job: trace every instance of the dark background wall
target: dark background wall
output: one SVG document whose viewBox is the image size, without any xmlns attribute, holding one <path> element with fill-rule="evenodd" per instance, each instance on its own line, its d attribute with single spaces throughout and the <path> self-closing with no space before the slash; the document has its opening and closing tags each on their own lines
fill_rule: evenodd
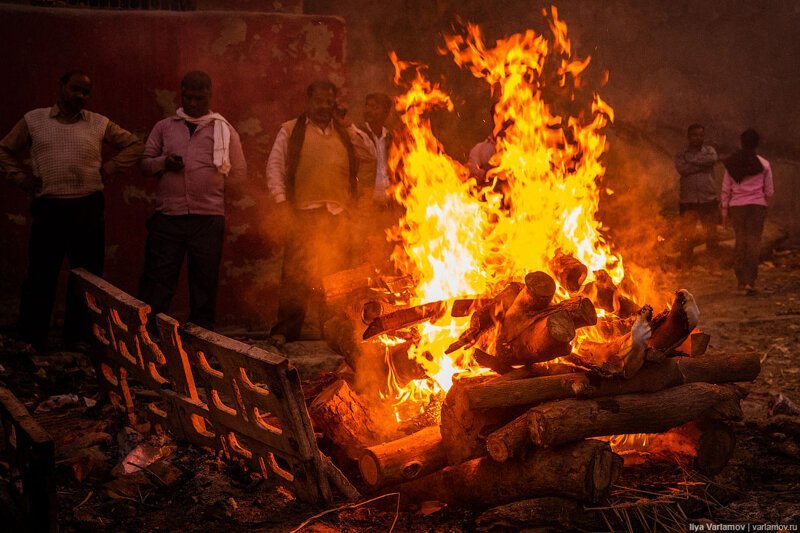
<svg viewBox="0 0 800 533">
<path fill-rule="evenodd" d="M 219 322 L 265 329 L 274 314 L 277 277 L 277 234 L 273 228 L 264 175 L 267 155 L 280 123 L 303 111 L 306 85 L 315 78 L 328 77 L 341 85 L 344 81 L 345 24 L 341 19 L 331 17 L 233 12 L 144 12 L 0 6 L 0 44 L 5 72 L 10 73 L 2 91 L 4 104 L 0 108 L 0 130 L 3 136 L 30 109 L 54 105 L 57 93 L 57 80 L 66 67 L 85 69 L 95 78 L 89 109 L 103 114 L 144 138 L 154 123 L 173 112 L 179 103 L 179 82 L 184 73 L 195 68 L 208 71 L 214 82 L 212 109 L 223 114 L 240 133 L 249 167 L 247 181 L 227 185 L 227 233 L 221 276 Z M 142 266 L 146 218 L 154 209 L 154 182 L 133 169 L 112 178 L 106 185 L 107 252 L 106 277 L 112 283 L 135 295 Z M 25 274 L 29 216 L 27 195 L 4 180 L 0 184 L 0 323 L 9 324 L 15 319 L 20 284 Z M 184 289 L 176 300 L 175 316 L 185 318 L 186 298 Z"/>
<path fill-rule="evenodd" d="M 364 94 L 373 91 L 393 92 L 389 51 L 396 50 L 401 59 L 423 61 L 454 97 L 457 112 L 436 117 L 435 125 L 450 154 L 463 159 L 471 146 L 487 134 L 487 87 L 437 52 L 456 17 L 482 24 L 489 41 L 528 28 L 548 33 L 540 11 L 550 3 L 537 0 L 494 2 L 474 0 L 285 0 L 196 0 L 197 9 L 229 9 L 237 12 L 155 12 L 33 8 L 0 4 L 0 37 L 6 70 L 14 75 L 4 84 L 0 129 L 5 134 L 26 110 L 54 103 L 57 78 L 66 66 L 82 67 L 95 75 L 95 86 L 90 107 L 144 137 L 155 122 L 177 107 L 179 78 L 187 69 L 208 69 L 215 81 L 213 108 L 226 116 L 241 133 L 250 169 L 247 183 L 230 185 L 228 227 L 220 296 L 220 323 L 264 329 L 274 315 L 279 248 L 264 183 L 264 164 L 279 124 L 302 110 L 304 87 L 313 79 L 327 77 L 344 86 L 354 118 L 360 120 Z M 617 194 L 604 200 L 603 214 L 613 231 L 635 228 L 617 238 L 627 246 L 657 242 L 657 237 L 673 235 L 671 215 L 677 211 L 677 177 L 672 166 L 672 155 L 685 144 L 685 127 L 696 120 L 707 125 L 707 138 L 724 154 L 735 149 L 740 130 L 755 126 L 763 135 L 762 153 L 774 163 L 777 194 L 769 218 L 786 226 L 796 241 L 800 235 L 800 90 L 800 0 L 747 1 L 743 0 L 617 0 L 589 1 L 567 0 L 556 4 L 579 54 L 593 56 L 588 76 L 598 80 L 607 69 L 611 79 L 599 92 L 616 109 L 617 121 L 609 130 L 607 183 Z M 153 184 L 134 170 L 113 178 L 107 189 L 109 240 L 107 278 L 135 295 L 142 259 L 144 220 L 153 209 Z M 0 199 L 0 325 L 13 322 L 26 261 L 28 198 L 8 183 L 1 182 Z M 185 293 L 179 295 L 175 316 L 183 318 Z M 284 14 L 255 14 L 247 10 L 280 11 Z"/>
</svg>

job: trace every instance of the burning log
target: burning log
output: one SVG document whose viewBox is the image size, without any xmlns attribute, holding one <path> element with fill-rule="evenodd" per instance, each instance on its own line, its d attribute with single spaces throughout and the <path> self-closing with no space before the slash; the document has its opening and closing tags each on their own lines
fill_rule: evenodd
<svg viewBox="0 0 800 533">
<path fill-rule="evenodd" d="M 597 400 L 564 400 L 534 407 L 526 413 L 524 423 L 527 423 L 531 440 L 536 446 L 553 446 L 590 437 L 635 433 L 660 433 L 703 416 L 719 404 L 739 401 L 743 394 L 734 385 L 716 385 L 705 383 L 691 383 L 650 394 L 625 395 Z M 520 423 L 517 419 L 511 423 Z"/>
<path fill-rule="evenodd" d="M 470 326 L 460 335 L 458 340 L 452 344 L 446 349 L 445 353 L 448 354 L 466 346 L 470 346 L 476 342 L 481 335 L 493 327 L 502 320 L 506 313 L 510 308 L 523 287 L 521 283 L 515 282 L 511 282 L 507 287 L 486 304 L 473 313 L 470 319 Z"/>
<path fill-rule="evenodd" d="M 441 317 L 446 312 L 447 308 L 446 302 L 438 301 L 402 309 L 375 318 L 369 325 L 363 334 L 363 340 L 367 340 L 375 336 L 419 323 L 425 321 L 433 321 Z"/>
<path fill-rule="evenodd" d="M 549 264 L 550 268 L 560 285 L 570 292 L 576 292 L 580 289 L 588 274 L 588 269 L 585 265 L 575 258 L 569 255 L 563 253 L 559 250 Z"/>
<path fill-rule="evenodd" d="M 733 430 L 723 422 L 716 420 L 692 421 L 663 433 L 642 435 L 627 435 L 608 438 L 613 450 L 622 456 L 626 466 L 640 463 L 649 460 L 675 461 L 676 456 L 692 461 L 697 469 L 707 475 L 716 475 L 727 465 L 733 454 L 736 440 Z"/>
<path fill-rule="evenodd" d="M 497 342 L 497 354 L 498 362 L 503 365 L 519 365 L 547 361 L 571 353 L 571 347 L 570 342 L 575 338 L 575 323 L 569 312 L 565 310 L 559 310 L 536 319 L 530 326 L 513 336 L 514 330 L 507 329 L 504 324 Z"/>
<path fill-rule="evenodd" d="M 638 372 L 644 363 L 647 345 L 651 337 L 651 331 L 650 320 L 652 316 L 652 310 L 649 306 L 645 306 L 636 320 L 630 332 L 607 342 L 584 341 L 575 353 L 567 357 L 572 362 L 587 367 L 604 376 L 622 375 L 626 378 L 630 378 Z"/>
<path fill-rule="evenodd" d="M 574 397 L 595 398 L 627 394 L 656 392 L 667 388 L 694 382 L 718 383 L 754 381 L 760 371 L 759 356 L 752 354 L 735 354 L 698 357 L 679 357 L 667 359 L 659 363 L 648 363 L 631 379 L 616 378 L 612 379 L 601 378 L 584 372 L 575 372 L 559 375 L 514 379 L 508 379 L 508 375 L 465 386 L 454 387 L 463 391 L 467 404 L 464 408 L 472 410 L 515 407 Z M 534 370 L 518 369 L 513 371 L 519 375 L 526 375 Z M 561 365 L 554 370 L 567 370 Z"/>
<path fill-rule="evenodd" d="M 325 298 L 326 302 L 330 302 L 348 294 L 356 290 L 370 287 L 371 279 L 375 274 L 375 269 L 370 265 L 365 263 L 359 267 L 334 273 L 324 277 L 322 281 Z"/>
<path fill-rule="evenodd" d="M 605 270 L 597 270 L 593 272 L 595 280 L 585 285 L 581 292 L 591 299 L 600 308 L 619 317 L 624 318 L 631 316 L 637 313 L 640 307 L 632 300 L 621 294 L 619 289 Z"/>
<path fill-rule="evenodd" d="M 517 338 L 522 331 L 526 329 L 537 319 L 540 312 L 547 308 L 555 293 L 555 283 L 550 276 L 542 272 L 534 272 L 526 274 L 525 284 L 516 296 L 512 304 L 508 309 L 502 321 L 500 335 L 509 339 Z"/>
<path fill-rule="evenodd" d="M 675 298 L 669 311 L 662 312 L 652 320 L 652 327 L 653 331 L 649 346 L 667 355 L 682 344 L 689 336 L 696 326 L 699 320 L 700 313 L 693 296 L 686 289 L 681 289 L 675 292 Z"/>
<path fill-rule="evenodd" d="M 488 410 L 471 410 L 467 394 L 469 389 L 487 378 L 483 377 L 467 381 L 469 382 L 456 381 L 448 392 L 442 406 L 440 427 L 442 442 L 449 464 L 455 465 L 485 453 L 485 437 L 491 432 L 507 423 L 521 413 L 521 407 L 511 408 L 500 407 Z"/>
<path fill-rule="evenodd" d="M 358 459 L 364 449 L 381 441 L 384 436 L 370 416 L 370 412 L 363 400 L 353 391 L 344 380 L 339 380 L 327 387 L 312 403 L 309 408 L 309 414 L 314 423 L 315 430 L 321 432 L 330 438 L 351 459 Z"/>
<path fill-rule="evenodd" d="M 363 479 L 371 488 L 412 480 L 440 469 L 447 464 L 439 427 L 429 427 L 397 440 L 367 448 L 359 460 L 359 468 Z"/>
<path fill-rule="evenodd" d="M 415 501 L 436 500 L 451 504 L 480 507 L 491 506 L 534 496 L 564 496 L 586 501 L 596 501 L 606 496 L 622 465 L 622 459 L 613 453 L 607 443 L 595 440 L 586 440 L 556 449 L 535 450 L 523 460 L 499 464 L 484 456 L 443 470 L 399 486 L 400 495 Z"/>
<path fill-rule="evenodd" d="M 474 298 L 466 298 L 456 299 L 453 303 L 451 310 L 451 317 L 465 317 L 485 306 L 492 303 L 493 299 L 489 298 L 484 298 L 476 297 Z"/>
</svg>

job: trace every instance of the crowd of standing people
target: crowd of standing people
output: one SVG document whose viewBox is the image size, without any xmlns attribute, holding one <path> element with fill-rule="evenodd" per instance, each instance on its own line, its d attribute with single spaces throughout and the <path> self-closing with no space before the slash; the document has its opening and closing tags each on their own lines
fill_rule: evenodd
<svg viewBox="0 0 800 533">
<path fill-rule="evenodd" d="M 151 307 L 152 315 L 169 311 L 183 264 L 187 263 L 191 322 L 211 330 L 215 328 L 216 299 L 225 230 L 225 185 L 245 179 L 247 167 L 238 133 L 226 118 L 211 110 L 212 80 L 204 71 L 187 72 L 180 83 L 181 108 L 153 126 L 145 143 L 106 117 L 85 109 L 93 84 L 87 73 L 73 69 L 60 77 L 57 104 L 28 112 L 0 142 L 0 171 L 32 195 L 27 277 L 22 288 L 18 328 L 20 336 L 39 350 L 46 350 L 59 273 L 65 256 L 71 268 L 83 268 L 102 277 L 105 251 L 104 179 L 137 163 L 143 175 L 157 179 L 155 211 L 147 220 L 147 237 L 138 296 Z M 388 194 L 391 181 L 388 159 L 393 136 L 386 124 L 394 103 L 386 93 L 367 94 L 362 125 L 353 124 L 339 98 L 338 88 L 330 81 L 317 81 L 308 86 L 304 113 L 281 124 L 266 164 L 267 188 L 275 206 L 277 220 L 286 234 L 277 320 L 271 332 L 275 344 L 299 340 L 309 305 L 316 305 L 323 321 L 325 311 L 321 296 L 322 280 L 326 275 L 348 267 L 353 248 L 380 248 L 384 230 L 398 218 Z M 721 196 L 717 191 L 713 170 L 719 159 L 715 149 L 705 143 L 703 126 L 695 123 L 688 128 L 688 147 L 677 155 L 674 164 L 680 176 L 681 259 L 685 264 L 691 260 L 694 230 L 701 223 L 710 253 L 717 249 L 717 221 L 732 222 L 736 235 L 735 272 L 741 291 L 755 292 L 760 238 L 773 188 L 770 162 L 757 154 L 759 135 L 752 129 L 741 134 L 741 149 L 722 161 L 725 168 Z M 69 288 L 63 339 L 68 347 L 88 339 L 88 318 L 79 297 Z M 476 182 L 485 184 L 497 140 L 491 136 L 474 147 L 467 163 Z M 117 150 L 115 157 L 103 162 L 102 150 L 105 144 Z M 351 228 L 360 224 L 358 243 L 351 238 Z M 30 168 L 21 161 L 26 151 L 30 153 Z M 152 335 L 158 335 L 155 326 L 147 324 Z"/>
</svg>

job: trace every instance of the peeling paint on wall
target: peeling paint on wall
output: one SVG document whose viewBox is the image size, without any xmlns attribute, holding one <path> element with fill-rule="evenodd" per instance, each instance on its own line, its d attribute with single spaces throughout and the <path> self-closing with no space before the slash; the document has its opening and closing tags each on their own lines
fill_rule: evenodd
<svg viewBox="0 0 800 533">
<path fill-rule="evenodd" d="M 177 96 L 177 92 L 161 89 L 155 89 L 154 92 L 157 104 L 162 111 L 164 117 L 174 116 L 177 107 L 176 102 Z"/>
<path fill-rule="evenodd" d="M 237 200 L 230 203 L 237 209 L 242 210 L 257 205 L 256 201 L 255 201 L 251 196 L 247 195 Z"/>
<path fill-rule="evenodd" d="M 156 193 L 148 193 L 144 188 L 128 185 L 123 190 L 122 197 L 123 195 L 123 200 L 126 204 L 130 204 L 134 201 L 143 201 L 150 204 L 155 204 L 156 198 Z"/>
<path fill-rule="evenodd" d="M 22 214 L 16 214 L 6 213 L 8 220 L 14 224 L 20 226 L 24 226 L 27 221 L 27 217 Z"/>
<path fill-rule="evenodd" d="M 236 242 L 238 238 L 247 232 L 250 227 L 250 223 L 246 223 L 241 225 L 232 225 L 228 227 L 228 231 L 227 242 L 232 243 Z"/>
<path fill-rule="evenodd" d="M 260 119 L 253 116 L 240 121 L 236 124 L 235 128 L 240 135 L 249 135 L 254 136 L 264 131 L 263 130 Z"/>
<path fill-rule="evenodd" d="M 247 24 L 242 18 L 229 18 L 224 21 L 222 29 L 219 36 L 214 42 L 211 47 L 211 52 L 219 56 L 224 55 L 228 47 L 232 47 L 245 42 L 247 34 Z"/>
</svg>

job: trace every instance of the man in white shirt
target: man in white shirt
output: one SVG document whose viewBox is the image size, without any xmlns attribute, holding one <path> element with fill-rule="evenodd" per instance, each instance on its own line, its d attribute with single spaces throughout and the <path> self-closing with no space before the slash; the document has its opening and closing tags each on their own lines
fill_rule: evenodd
<svg viewBox="0 0 800 533">
<path fill-rule="evenodd" d="M 278 342 L 299 340 L 308 302 L 313 299 L 322 302 L 322 277 L 348 267 L 350 254 L 349 217 L 358 193 L 358 173 L 360 162 L 374 160 L 374 148 L 366 145 L 354 126 L 345 124 L 345 114 L 337 104 L 338 87 L 328 81 L 317 81 L 308 86 L 306 111 L 297 118 L 285 122 L 278 133 L 267 163 L 267 186 L 287 230 L 284 254 L 277 323 L 272 328 L 272 337 Z"/>
</svg>

